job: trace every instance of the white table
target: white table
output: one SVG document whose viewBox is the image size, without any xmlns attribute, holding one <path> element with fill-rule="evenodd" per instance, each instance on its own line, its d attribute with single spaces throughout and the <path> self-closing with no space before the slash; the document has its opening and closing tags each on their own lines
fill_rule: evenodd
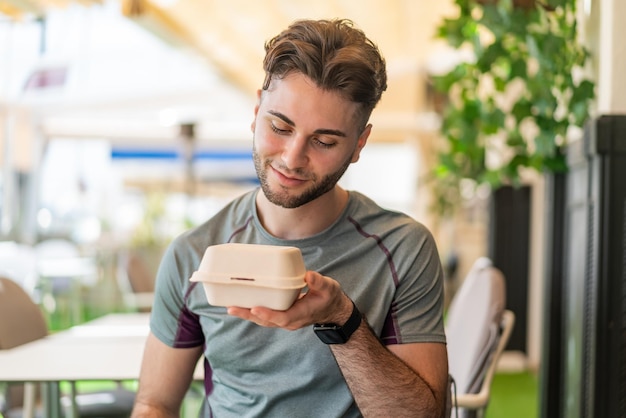
<svg viewBox="0 0 626 418">
<path fill-rule="evenodd" d="M 0 350 L 0 382 L 36 382 L 47 383 L 46 401 L 50 418 L 60 415 L 58 383 L 62 381 L 72 382 L 86 380 L 138 380 L 144 346 L 149 330 L 149 313 L 130 313 L 128 314 L 111 314 L 33 342 L 8 350 Z M 201 360 L 193 376 L 197 380 L 202 380 L 204 375 Z"/>
</svg>

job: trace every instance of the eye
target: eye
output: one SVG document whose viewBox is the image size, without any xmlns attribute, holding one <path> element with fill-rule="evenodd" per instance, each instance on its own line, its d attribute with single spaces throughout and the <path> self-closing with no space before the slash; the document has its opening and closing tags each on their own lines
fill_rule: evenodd
<svg viewBox="0 0 626 418">
<path fill-rule="evenodd" d="M 282 129 L 277 126 L 276 125 L 274 121 L 270 122 L 270 124 L 271 130 L 278 134 L 281 135 L 285 135 L 289 133 L 289 129 Z"/>
<path fill-rule="evenodd" d="M 311 140 L 313 140 L 314 144 L 320 147 L 325 148 L 331 148 L 335 146 L 335 143 L 330 143 L 322 141 L 320 138 L 316 137 L 315 137 Z"/>
</svg>

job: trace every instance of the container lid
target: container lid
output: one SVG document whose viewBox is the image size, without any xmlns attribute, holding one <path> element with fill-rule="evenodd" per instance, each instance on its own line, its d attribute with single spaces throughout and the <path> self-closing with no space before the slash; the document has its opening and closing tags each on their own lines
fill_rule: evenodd
<svg viewBox="0 0 626 418">
<path fill-rule="evenodd" d="M 233 243 L 226 243 L 207 247 L 198 269 L 189 280 L 196 282 L 230 283 L 234 284 L 280 288 L 290 288 L 305 287 L 304 278 L 306 271 L 301 252 L 297 247 Z"/>
</svg>

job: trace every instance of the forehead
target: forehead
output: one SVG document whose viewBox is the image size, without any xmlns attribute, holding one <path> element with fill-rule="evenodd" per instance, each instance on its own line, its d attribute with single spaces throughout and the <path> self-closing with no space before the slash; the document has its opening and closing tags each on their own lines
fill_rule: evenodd
<svg viewBox="0 0 626 418">
<path fill-rule="evenodd" d="M 283 78 L 272 80 L 267 90 L 262 91 L 260 110 L 275 111 L 285 115 L 297 125 L 312 126 L 316 128 L 340 129 L 348 134 L 356 130 L 360 105 L 345 99 L 339 92 L 320 89 L 311 79 L 300 73 L 292 73 Z"/>
</svg>

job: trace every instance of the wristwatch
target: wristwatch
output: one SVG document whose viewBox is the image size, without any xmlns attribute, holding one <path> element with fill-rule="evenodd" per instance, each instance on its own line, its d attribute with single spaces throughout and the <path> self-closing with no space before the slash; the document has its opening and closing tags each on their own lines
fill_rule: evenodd
<svg viewBox="0 0 626 418">
<path fill-rule="evenodd" d="M 354 303 L 352 301 L 353 307 L 351 315 L 344 325 L 342 326 L 333 323 L 323 324 L 314 324 L 313 329 L 320 340 L 326 344 L 343 344 L 347 342 L 351 336 L 358 328 L 362 320 L 362 315 Z"/>
</svg>

